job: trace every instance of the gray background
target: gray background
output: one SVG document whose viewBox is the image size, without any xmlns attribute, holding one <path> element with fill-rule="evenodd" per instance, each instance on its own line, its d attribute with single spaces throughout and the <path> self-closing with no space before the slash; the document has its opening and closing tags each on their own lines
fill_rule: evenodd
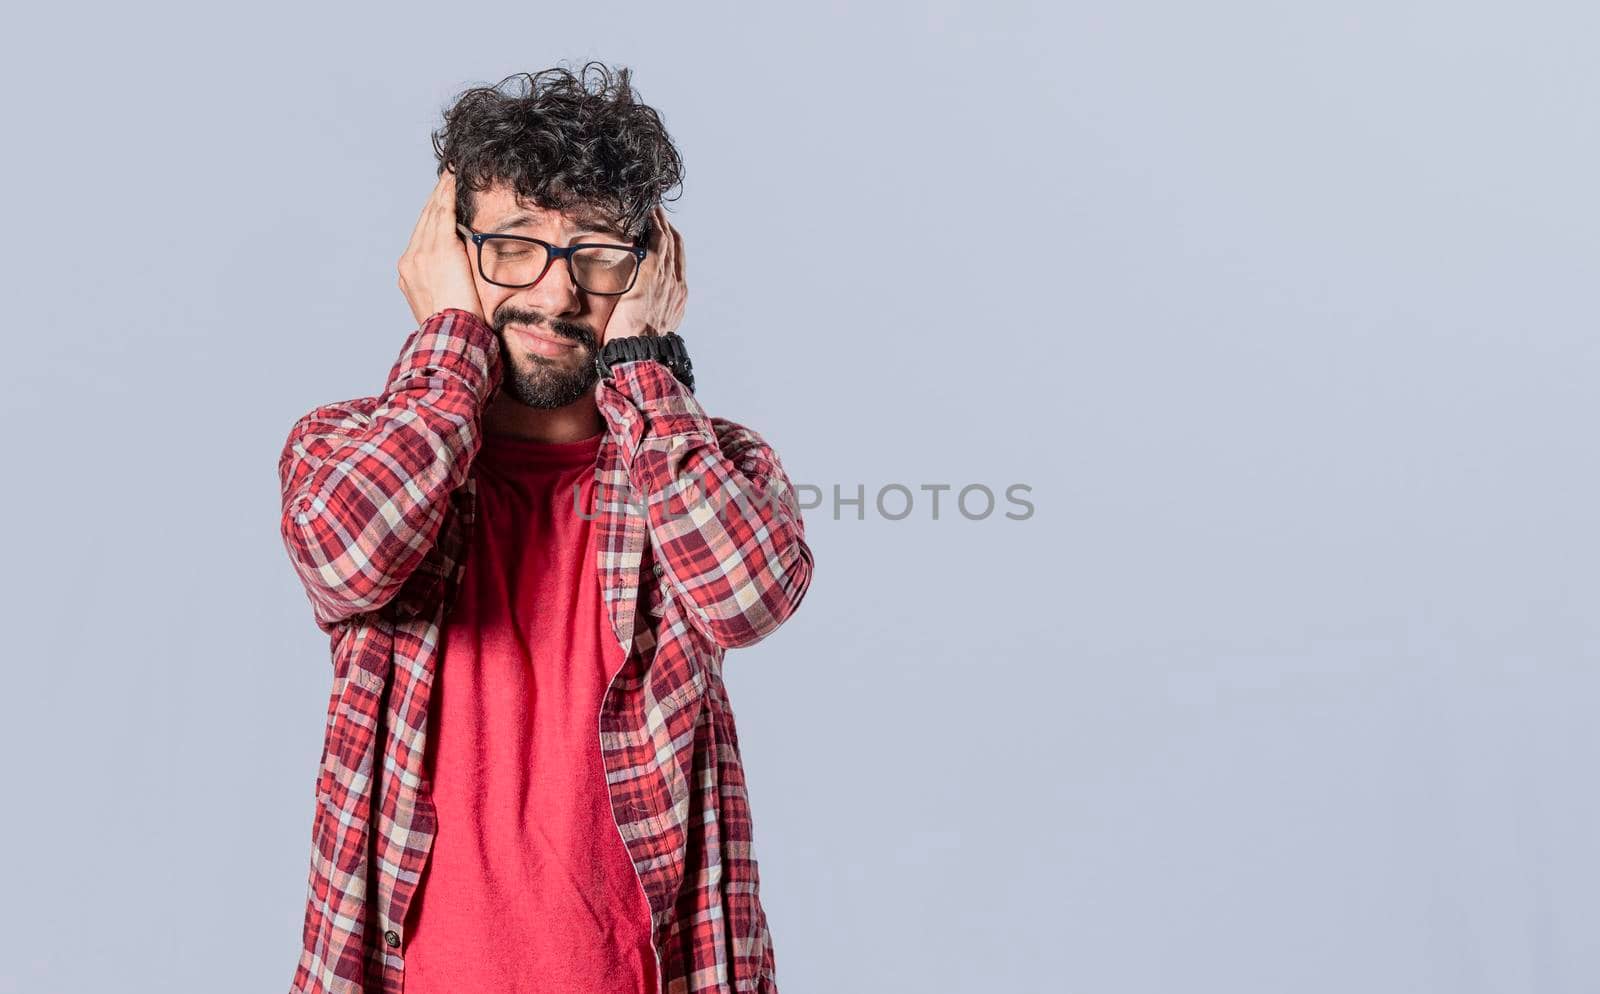
<svg viewBox="0 0 1600 994">
<path fill-rule="evenodd" d="M 806 605 L 779 634 L 729 658 L 781 988 L 800 992 L 1578 992 L 1600 988 L 1595 535 L 1597 81 L 1593 5 L 1379 2 L 816 5 L 379 5 L 78 7 L 11 21 L 5 46 L 8 481 L 5 899 L 0 905 L 0 992 L 285 990 L 298 955 L 328 652 L 278 541 L 275 460 L 291 421 L 316 404 L 376 393 L 412 324 L 394 268 L 435 176 L 426 134 L 462 87 L 589 57 L 627 65 L 684 150 L 688 173 L 673 219 L 685 236 L 690 300 L 685 323 L 708 409 L 756 427 L 827 501 L 806 518 L 818 569 Z M 901 522 L 879 515 L 870 498 L 890 483 L 1031 487 L 1032 517 L 970 519 L 921 499 Z M 831 508 L 832 485 L 869 495 L 863 521 Z"/>
</svg>

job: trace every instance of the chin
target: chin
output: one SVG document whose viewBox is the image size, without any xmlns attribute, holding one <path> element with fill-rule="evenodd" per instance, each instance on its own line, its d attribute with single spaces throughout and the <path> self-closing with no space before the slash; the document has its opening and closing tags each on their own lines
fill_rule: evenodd
<svg viewBox="0 0 1600 994">
<path fill-rule="evenodd" d="M 506 386 L 506 392 L 525 406 L 538 409 L 552 409 L 568 406 L 592 391 L 599 375 L 592 367 L 580 363 L 568 368 L 557 368 L 566 365 L 539 355 L 536 362 L 521 364 L 512 373 Z"/>
</svg>

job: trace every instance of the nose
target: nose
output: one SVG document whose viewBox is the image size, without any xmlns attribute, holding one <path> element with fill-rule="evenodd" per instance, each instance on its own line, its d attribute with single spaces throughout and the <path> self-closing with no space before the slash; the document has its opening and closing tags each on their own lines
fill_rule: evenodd
<svg viewBox="0 0 1600 994">
<path fill-rule="evenodd" d="M 567 315 L 577 313 L 581 308 L 581 291 L 574 282 L 568 260 L 563 258 L 554 260 L 539 281 L 532 286 L 516 291 L 516 296 L 527 302 L 528 309 L 550 315 Z"/>
</svg>

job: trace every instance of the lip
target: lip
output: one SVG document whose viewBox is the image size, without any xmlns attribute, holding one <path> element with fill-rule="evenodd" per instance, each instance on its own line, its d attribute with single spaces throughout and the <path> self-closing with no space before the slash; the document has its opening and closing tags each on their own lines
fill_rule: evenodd
<svg viewBox="0 0 1600 994">
<path fill-rule="evenodd" d="M 570 340 L 521 325 L 508 325 L 507 330 L 513 331 L 524 344 L 534 351 L 546 355 L 557 355 L 578 349 L 578 345 Z"/>
</svg>

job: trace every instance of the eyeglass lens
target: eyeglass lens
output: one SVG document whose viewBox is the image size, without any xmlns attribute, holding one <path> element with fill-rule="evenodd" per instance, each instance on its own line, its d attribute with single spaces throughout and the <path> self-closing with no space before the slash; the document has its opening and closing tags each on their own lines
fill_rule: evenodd
<svg viewBox="0 0 1600 994">
<path fill-rule="evenodd" d="M 621 293 L 629 288 L 638 264 L 637 255 L 626 249 L 602 247 L 585 247 L 577 250 L 567 259 L 574 280 L 582 289 L 594 293 Z M 480 257 L 483 274 L 489 282 L 511 286 L 525 286 L 537 279 L 544 268 L 548 254 L 545 248 L 538 244 L 507 239 L 488 239 L 482 244 Z"/>
</svg>

